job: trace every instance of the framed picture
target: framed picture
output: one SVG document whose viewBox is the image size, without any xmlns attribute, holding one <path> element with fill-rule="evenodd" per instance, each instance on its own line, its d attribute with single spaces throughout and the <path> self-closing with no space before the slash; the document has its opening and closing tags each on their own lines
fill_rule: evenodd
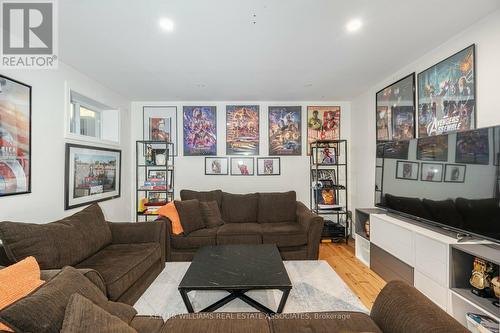
<svg viewBox="0 0 500 333">
<path fill-rule="evenodd" d="M 144 140 L 159 141 L 173 142 L 174 151 L 170 155 L 177 156 L 177 108 L 174 106 L 143 106 L 143 136 Z"/>
<path fill-rule="evenodd" d="M 456 151 L 455 162 L 465 164 L 476 164 L 489 165 L 489 129 L 487 128 L 477 130 L 464 132 L 460 132 L 456 134 Z"/>
<path fill-rule="evenodd" d="M 250 176 L 254 175 L 254 158 L 252 157 L 231 157 L 231 175 L 240 176 Z"/>
<path fill-rule="evenodd" d="M 418 74 L 418 115 L 419 137 L 424 137 L 458 131 L 474 129 L 476 125 L 476 83 L 475 60 L 475 44 L 468 47 Z"/>
<path fill-rule="evenodd" d="M 216 106 L 183 106 L 183 152 L 184 156 L 197 156 L 204 155 L 217 156 L 217 121 Z"/>
<path fill-rule="evenodd" d="M 296 155 L 300 156 L 302 152 L 301 118 L 302 108 L 301 106 L 270 106 L 268 111 L 269 113 L 269 125 L 268 129 L 269 139 L 269 156 L 286 155 Z"/>
<path fill-rule="evenodd" d="M 167 193 L 165 192 L 161 192 L 149 191 L 147 194 L 148 203 L 166 203 L 167 201 Z"/>
<path fill-rule="evenodd" d="M 96 202 L 120 197 L 121 185 L 121 151 L 112 149 L 72 144 L 66 143 L 66 150 L 65 177 L 65 208 L 66 210 Z"/>
<path fill-rule="evenodd" d="M 396 168 L 396 178 L 398 179 L 411 180 L 418 180 L 419 174 L 419 163 L 415 162 L 401 161 L 397 161 Z"/>
<path fill-rule="evenodd" d="M 259 155 L 259 105 L 226 105 L 226 155 Z"/>
<path fill-rule="evenodd" d="M 466 165 L 452 164 L 446 164 L 445 167 L 445 171 L 444 182 L 453 183 L 464 183 L 465 181 L 466 169 Z"/>
<path fill-rule="evenodd" d="M 448 161 L 448 135 L 442 135 L 438 136 L 435 136 L 420 138 L 417 141 L 417 159 L 427 161 L 441 161 L 445 162 Z"/>
<path fill-rule="evenodd" d="M 167 170 L 155 170 L 149 169 L 148 172 L 148 179 L 152 179 L 165 180 L 166 182 L 167 178 Z"/>
<path fill-rule="evenodd" d="M 31 98 L 32 90 L 31 86 L 25 84 L 2 75 L 0 75 L 0 196 L 4 196 L 20 194 L 31 193 Z"/>
<path fill-rule="evenodd" d="M 262 176 L 267 176 L 280 175 L 280 158 L 278 157 L 266 157 L 262 158 L 257 158 L 257 175 Z"/>
<path fill-rule="evenodd" d="M 421 181 L 434 182 L 442 182 L 443 180 L 443 164 L 435 163 L 422 163 L 421 166 Z"/>
<path fill-rule="evenodd" d="M 384 88 L 376 93 L 376 131 L 377 141 L 406 140 L 411 139 L 415 137 L 415 111 L 416 107 L 415 92 L 415 72 Z"/>
<path fill-rule="evenodd" d="M 389 159 L 402 159 L 407 160 L 408 158 L 409 146 L 409 141 L 392 141 L 384 144 L 383 153 L 383 157 Z"/>
<path fill-rule="evenodd" d="M 326 169 L 321 169 L 317 170 L 313 168 L 314 169 L 311 169 L 313 183 L 322 182 L 327 181 L 334 185 L 337 184 L 336 174 L 336 170 L 334 168 Z"/>
<path fill-rule="evenodd" d="M 324 165 L 332 165 L 337 163 L 337 148 L 335 147 L 330 147 L 326 146 L 324 147 L 312 147 L 311 151 L 312 153 L 313 164 Z"/>
<path fill-rule="evenodd" d="M 340 140 L 341 110 L 340 106 L 307 106 L 307 142 L 309 147 L 312 142 L 319 140 Z M 310 153 L 308 149 L 308 156 Z"/>
<path fill-rule="evenodd" d="M 229 173 L 228 157 L 206 157 L 205 160 L 205 175 L 228 175 Z"/>
</svg>

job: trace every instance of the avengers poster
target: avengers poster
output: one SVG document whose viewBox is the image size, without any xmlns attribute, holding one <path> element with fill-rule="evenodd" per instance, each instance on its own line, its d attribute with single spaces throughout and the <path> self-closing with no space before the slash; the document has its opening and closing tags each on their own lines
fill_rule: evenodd
<svg viewBox="0 0 500 333">
<path fill-rule="evenodd" d="M 428 69 L 422 72 L 418 76 L 418 109 L 419 137 L 423 137 L 442 134 L 455 131 L 469 130 L 475 128 L 475 109 L 476 105 L 475 84 L 475 45 L 472 45 Z"/>
<path fill-rule="evenodd" d="M 207 155 L 205 156 L 217 155 L 217 149 L 216 106 L 183 106 L 183 142 L 184 156 L 194 156 Z"/>
<path fill-rule="evenodd" d="M 313 142 L 317 140 L 336 140 L 340 139 L 340 124 L 341 108 L 338 106 L 307 106 L 307 124 L 308 146 Z M 309 148 L 308 153 L 309 155 Z"/>
<path fill-rule="evenodd" d="M 269 156 L 284 155 L 301 155 L 302 151 L 301 120 L 301 106 L 269 106 Z"/>
<path fill-rule="evenodd" d="M 259 105 L 226 105 L 226 155 L 259 155 Z"/>
</svg>

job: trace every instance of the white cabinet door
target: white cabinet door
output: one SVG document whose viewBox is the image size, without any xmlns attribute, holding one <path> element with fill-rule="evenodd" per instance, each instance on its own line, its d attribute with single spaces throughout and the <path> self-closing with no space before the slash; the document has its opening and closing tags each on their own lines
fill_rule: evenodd
<svg viewBox="0 0 500 333">
<path fill-rule="evenodd" d="M 377 216 L 372 216 L 370 222 L 370 241 L 379 247 L 396 257 L 400 260 L 413 267 L 414 267 L 414 255 L 413 232 L 390 222 L 385 221 Z"/>
<path fill-rule="evenodd" d="M 444 286 L 440 285 L 436 282 L 420 272 L 416 270 L 414 272 L 414 283 L 415 287 L 427 297 L 439 306 L 446 311 L 447 307 L 447 293 L 448 289 Z"/>
<path fill-rule="evenodd" d="M 438 241 L 419 234 L 415 234 L 415 269 L 436 282 L 441 286 L 448 287 L 448 271 L 447 267 L 448 245 Z"/>
</svg>

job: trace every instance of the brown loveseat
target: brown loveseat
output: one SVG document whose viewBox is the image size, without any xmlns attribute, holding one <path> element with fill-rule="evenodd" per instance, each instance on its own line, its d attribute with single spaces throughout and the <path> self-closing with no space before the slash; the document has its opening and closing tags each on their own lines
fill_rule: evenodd
<svg viewBox="0 0 500 333">
<path fill-rule="evenodd" d="M 313 260 L 318 258 L 319 244 L 324 221 L 321 217 L 313 213 L 302 203 L 296 201 L 296 193 L 292 191 L 283 193 L 268 193 L 234 194 L 223 192 L 219 190 L 204 192 L 182 190 L 180 194 L 182 201 L 196 199 L 202 202 L 216 201 L 218 205 L 222 216 L 223 224 L 216 227 L 199 229 L 188 234 L 172 235 L 171 223 L 165 218 L 159 218 L 167 221 L 166 257 L 168 261 L 191 261 L 196 252 L 200 247 L 209 245 L 242 244 L 276 244 L 284 260 Z"/>
<path fill-rule="evenodd" d="M 3 244 L 3 249 L 0 248 L 0 264 L 5 266 L 23 259 L 29 256 L 34 256 L 43 270 L 59 269 L 65 266 L 95 270 L 101 275 L 106 286 L 107 294 L 111 300 L 132 304 L 140 297 L 161 271 L 165 265 L 165 242 L 166 236 L 164 223 L 112 223 L 105 221 L 104 216 L 98 204 L 94 204 L 79 212 L 62 220 L 46 224 L 39 224 L 8 222 L 0 222 L 0 239 Z"/>
</svg>

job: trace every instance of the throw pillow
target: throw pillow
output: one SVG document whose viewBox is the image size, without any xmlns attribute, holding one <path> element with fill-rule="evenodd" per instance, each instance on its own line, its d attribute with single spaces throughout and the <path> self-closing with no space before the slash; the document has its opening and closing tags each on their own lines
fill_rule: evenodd
<svg viewBox="0 0 500 333">
<path fill-rule="evenodd" d="M 185 234 L 188 234 L 194 231 L 205 228 L 205 224 L 202 217 L 200 209 L 199 200 L 195 199 L 190 200 L 180 201 L 174 201 L 175 206 L 179 214 L 180 220 Z"/>
<path fill-rule="evenodd" d="M 0 310 L 5 308 L 31 293 L 45 282 L 40 279 L 40 269 L 35 257 L 28 257 L 17 263 L 0 270 Z M 0 324 L 0 330 L 11 332 L 15 332 L 7 326 L 1 323 Z"/>
<path fill-rule="evenodd" d="M 217 202 L 215 201 L 212 201 L 208 202 L 199 202 L 201 211 L 205 224 L 208 228 L 216 227 L 224 224 L 224 221 L 222 219 L 220 210 Z"/>
<path fill-rule="evenodd" d="M 158 214 L 167 218 L 170 220 L 172 228 L 172 233 L 175 235 L 179 235 L 183 233 L 184 232 L 180 219 L 178 212 L 174 203 L 175 202 L 171 202 L 163 206 L 158 210 Z"/>
<path fill-rule="evenodd" d="M 138 332 L 123 321 L 107 312 L 86 298 L 75 292 L 70 298 L 66 308 L 61 333 L 92 333 L 96 332 L 105 333 L 136 333 Z"/>
</svg>

